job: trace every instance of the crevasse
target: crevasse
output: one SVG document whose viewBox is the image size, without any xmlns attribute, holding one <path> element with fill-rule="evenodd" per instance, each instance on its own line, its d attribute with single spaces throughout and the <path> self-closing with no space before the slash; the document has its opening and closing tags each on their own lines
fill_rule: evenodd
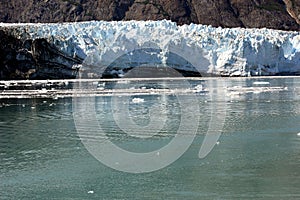
<svg viewBox="0 0 300 200">
<path fill-rule="evenodd" d="M 174 23 L 169 21 L 164 20 L 162 21 L 124 21 L 114 22 L 96 21 L 72 23 L 48 24 L 7 24 L 1 23 L 0 26 L 10 26 L 20 30 L 16 32 L 26 32 L 27 37 L 32 39 L 39 38 L 46 38 L 49 42 L 53 42 L 58 48 L 67 54 L 73 56 L 77 56 L 85 60 L 85 62 L 103 69 L 112 64 L 116 67 L 122 69 L 134 66 L 155 64 L 164 65 L 168 65 L 181 70 L 192 71 L 197 71 L 203 74 L 209 74 L 229 76 L 267 75 L 288 74 L 296 74 L 300 73 L 300 37 L 299 32 L 290 32 L 267 29 L 221 28 L 215 28 L 210 26 L 193 24 L 189 25 L 178 26 Z M 158 54 L 154 56 L 147 56 L 137 50 L 147 49 L 146 54 Z"/>
</svg>

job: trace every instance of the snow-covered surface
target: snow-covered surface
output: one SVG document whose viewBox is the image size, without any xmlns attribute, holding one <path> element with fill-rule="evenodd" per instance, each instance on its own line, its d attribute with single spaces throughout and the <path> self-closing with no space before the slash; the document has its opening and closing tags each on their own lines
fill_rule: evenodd
<svg viewBox="0 0 300 200">
<path fill-rule="evenodd" d="M 184 70 L 191 71 L 197 71 L 204 74 L 211 73 L 218 75 L 240 76 L 255 75 L 272 75 L 278 73 L 289 73 L 300 72 L 300 37 L 299 32 L 289 32 L 266 29 L 220 28 L 216 28 L 209 26 L 195 24 L 179 26 L 169 21 L 164 20 L 162 21 L 130 21 L 112 22 L 96 21 L 76 23 L 46 24 L 8 24 L 0 23 L 0 26 L 13 27 L 20 30 L 14 32 L 21 37 L 40 38 L 46 38 L 49 42 L 53 42 L 60 49 L 70 55 L 74 56 L 76 55 L 84 59 L 86 63 L 104 69 L 109 65 L 119 66 L 120 69 L 132 66 L 157 64 L 170 66 Z M 19 33 L 27 31 L 25 35 Z M 122 73 L 122 70 L 116 73 Z"/>
</svg>

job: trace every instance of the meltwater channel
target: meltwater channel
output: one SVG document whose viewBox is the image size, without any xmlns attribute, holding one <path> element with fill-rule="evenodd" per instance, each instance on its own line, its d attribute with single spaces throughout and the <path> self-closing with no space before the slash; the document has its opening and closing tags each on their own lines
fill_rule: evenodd
<svg viewBox="0 0 300 200">
<path fill-rule="evenodd" d="M 221 136 L 211 152 L 205 158 L 199 159 L 198 154 L 210 121 L 215 119 L 211 116 L 211 110 L 216 103 L 208 97 L 212 88 L 206 87 L 212 79 L 189 79 L 191 87 L 185 95 L 195 98 L 194 102 L 199 104 L 199 120 L 197 133 L 190 147 L 180 158 L 166 167 L 153 172 L 136 174 L 118 171 L 103 164 L 90 154 L 81 141 L 76 129 L 73 117 L 72 97 L 62 95 L 57 98 L 18 98 L 18 96 L 7 98 L 2 93 L 0 108 L 0 199 L 252 199 L 300 199 L 300 193 L 300 81 L 300 77 L 261 78 L 211 78 L 218 82 L 223 82 L 227 86 L 218 89 L 224 90 L 225 97 L 222 103 L 226 108 L 226 116 Z M 100 93 L 94 98 L 97 120 L 110 140 L 120 147 L 132 152 L 149 152 L 169 144 L 176 132 L 180 123 L 180 113 L 183 108 L 174 94 L 165 90 L 166 81 L 156 80 L 134 83 L 141 86 L 138 94 L 129 94 L 128 101 L 124 102 L 122 96 L 116 96 L 115 107 L 111 103 L 112 95 Z M 150 112 L 157 120 L 157 127 L 161 117 L 166 116 L 165 124 L 161 130 L 151 137 L 144 138 L 129 136 L 118 127 L 111 112 L 128 112 L 134 122 L 142 127 L 148 125 Z M 111 89 L 112 83 L 99 83 L 98 90 L 105 91 Z M 170 82 L 176 88 L 180 89 L 180 80 Z M 127 104 L 130 110 L 123 110 L 118 105 Z M 143 133 L 143 128 L 134 131 Z M 156 112 L 151 112 L 154 107 Z"/>
</svg>

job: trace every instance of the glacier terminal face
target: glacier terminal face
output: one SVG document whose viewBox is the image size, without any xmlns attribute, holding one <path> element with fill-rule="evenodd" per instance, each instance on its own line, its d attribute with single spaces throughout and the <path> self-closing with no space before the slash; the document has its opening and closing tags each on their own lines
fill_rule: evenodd
<svg viewBox="0 0 300 200">
<path fill-rule="evenodd" d="M 30 39 L 44 38 L 50 43 L 54 44 L 59 50 L 72 57 L 77 57 L 81 59 L 96 72 L 98 67 L 101 72 L 109 70 L 113 73 L 122 74 L 123 70 L 141 66 L 168 66 L 183 71 L 198 72 L 202 75 L 233 76 L 252 76 L 267 75 L 300 74 L 300 37 L 299 32 L 289 32 L 276 30 L 266 29 L 222 28 L 215 28 L 210 26 L 194 24 L 179 26 L 172 22 L 164 20 L 162 21 L 122 21 L 114 22 L 96 21 L 73 23 L 47 24 L 8 24 L 0 23 L 0 28 L 8 30 L 17 38 Z"/>
</svg>

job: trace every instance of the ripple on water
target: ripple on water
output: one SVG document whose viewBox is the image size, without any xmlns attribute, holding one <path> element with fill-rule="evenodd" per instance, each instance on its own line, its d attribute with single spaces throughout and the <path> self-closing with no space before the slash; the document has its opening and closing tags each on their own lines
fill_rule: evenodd
<svg viewBox="0 0 300 200">
<path fill-rule="evenodd" d="M 50 159 L 56 159 L 61 156 L 65 156 L 72 153 L 70 148 L 81 146 L 80 141 L 75 129 L 73 122 L 70 101 L 66 107 L 66 102 L 56 102 L 56 105 L 49 109 L 47 103 L 43 102 L 34 102 L 36 109 L 31 110 L 28 101 L 17 103 L 13 102 L 11 106 L 7 107 L 2 107 L 0 113 L 0 136 L 1 140 L 0 145 L 0 153 L 2 170 L 12 170 L 17 169 L 21 170 L 29 167 L 30 166 L 34 168 L 43 166 L 44 162 Z M 23 108 L 24 102 L 26 106 Z"/>
<path fill-rule="evenodd" d="M 0 192 L 2 197 L 9 199 L 34 198 L 39 197 L 43 199 L 53 195 L 59 199 L 66 197 L 73 198 L 87 199 L 92 196 L 99 199 L 109 199 L 113 198 L 124 199 L 140 199 L 144 197 L 156 197 L 174 199 L 182 197 L 187 199 L 218 198 L 222 194 L 227 194 L 223 197 L 229 199 L 236 198 L 299 197 L 300 174 L 299 169 L 300 154 L 299 97 L 293 99 L 296 95 L 289 91 L 284 91 L 261 95 L 264 93 L 252 94 L 241 94 L 243 98 L 226 101 L 226 120 L 221 141 L 205 159 L 199 160 L 197 156 L 203 139 L 203 134 L 207 128 L 207 124 L 211 118 L 209 109 L 213 101 L 205 99 L 200 100 L 201 119 L 199 123 L 199 131 L 188 151 L 178 160 L 166 168 L 156 172 L 139 175 L 117 172 L 103 165 L 91 156 L 84 148 L 76 132 L 73 120 L 71 99 L 14 101 L 4 102 L 9 105 L 0 107 Z M 109 107 L 109 103 L 98 99 L 97 104 L 101 109 L 96 108 L 97 118 L 108 138 L 116 144 L 125 149 L 137 152 L 145 152 L 157 149 L 167 144 L 173 138 L 180 121 L 178 102 L 166 101 L 163 106 L 168 108 L 163 112 L 173 120 L 159 132 L 150 139 L 143 139 L 126 135 L 117 127 L 111 114 L 104 109 Z M 155 107 L 145 96 L 145 102 L 138 104 L 130 104 L 136 106 L 130 112 L 136 117 L 144 103 Z M 95 141 L 108 139 L 96 133 L 93 135 L 84 135 L 81 137 Z M 142 120 L 147 120 L 148 111 L 142 107 L 141 118 L 133 119 L 138 123 Z M 238 79 L 240 84 L 251 84 L 251 79 L 244 80 Z M 141 134 L 148 135 L 153 133 L 144 130 Z M 272 87 L 274 80 L 268 79 Z M 31 109 L 32 104 L 36 109 Z M 288 84 L 294 84 L 291 80 Z"/>
</svg>

